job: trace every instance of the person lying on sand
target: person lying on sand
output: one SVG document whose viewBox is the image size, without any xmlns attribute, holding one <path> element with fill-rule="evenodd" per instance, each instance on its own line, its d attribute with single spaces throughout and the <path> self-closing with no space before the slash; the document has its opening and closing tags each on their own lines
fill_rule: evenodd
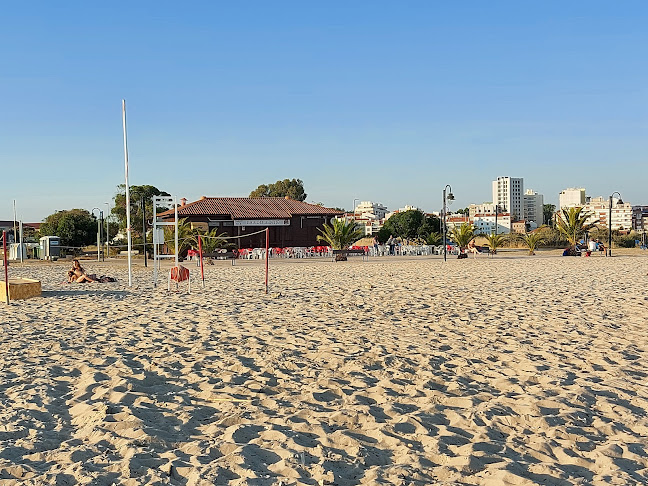
<svg viewBox="0 0 648 486">
<path fill-rule="evenodd" d="M 74 258 L 72 268 L 68 273 L 68 283 L 76 282 L 80 283 L 85 282 L 94 282 L 98 281 L 96 275 L 91 275 L 87 274 L 80 264 L 78 260 Z"/>
</svg>

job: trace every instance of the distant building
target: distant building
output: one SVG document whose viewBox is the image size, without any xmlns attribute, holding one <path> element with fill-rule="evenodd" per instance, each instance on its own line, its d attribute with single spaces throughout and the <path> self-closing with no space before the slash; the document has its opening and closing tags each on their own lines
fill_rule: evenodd
<svg viewBox="0 0 648 486">
<path fill-rule="evenodd" d="M 514 220 L 524 219 L 523 178 L 499 177 L 497 180 L 492 182 L 492 187 L 493 203 L 498 205 L 500 211 L 510 213 Z"/>
<path fill-rule="evenodd" d="M 544 213 L 544 202 L 543 195 L 529 189 L 524 192 L 524 213 L 526 222 L 533 222 L 536 227 L 543 225 Z"/>
<path fill-rule="evenodd" d="M 527 229 L 527 225 L 526 221 L 522 220 L 518 220 L 520 221 L 515 221 L 511 223 L 511 233 L 523 234 L 526 233 Z"/>
<path fill-rule="evenodd" d="M 643 233 L 648 231 L 648 206 L 636 205 L 632 207 L 632 228 L 639 233 Z"/>
<path fill-rule="evenodd" d="M 387 207 L 380 203 L 376 203 L 369 201 L 361 201 L 354 209 L 354 215 L 364 216 L 369 215 L 373 217 L 372 219 L 380 220 L 385 218 L 387 211 Z"/>
<path fill-rule="evenodd" d="M 583 207 L 586 203 L 586 196 L 584 188 L 568 188 L 560 192 L 559 197 L 559 205 L 558 210 L 568 207 Z"/>
<path fill-rule="evenodd" d="M 406 206 L 393 211 L 386 214 L 385 218 L 386 220 L 388 219 L 395 214 L 397 214 L 403 212 L 414 210 L 415 211 L 422 211 L 417 207 L 409 205 L 406 205 Z"/>
<path fill-rule="evenodd" d="M 476 213 L 469 221 L 474 225 L 476 234 L 490 235 L 495 233 L 500 234 L 507 234 L 511 232 L 511 218 L 509 213 L 498 213 L 496 218 L 495 213 Z"/>
<path fill-rule="evenodd" d="M 586 222 L 591 223 L 596 222 L 597 225 L 602 226 L 609 227 L 609 213 L 610 207 L 609 198 L 603 197 L 591 197 L 587 203 L 582 206 L 584 211 L 594 213 Z M 611 226 L 612 230 L 623 230 L 628 231 L 632 230 L 633 210 L 631 203 L 619 203 L 619 199 L 615 198 L 612 201 L 612 215 Z"/>
<path fill-rule="evenodd" d="M 469 217 L 474 218 L 478 214 L 495 214 L 495 204 L 490 202 L 486 203 L 487 202 L 480 204 L 470 204 L 468 208 L 469 212 Z"/>
</svg>

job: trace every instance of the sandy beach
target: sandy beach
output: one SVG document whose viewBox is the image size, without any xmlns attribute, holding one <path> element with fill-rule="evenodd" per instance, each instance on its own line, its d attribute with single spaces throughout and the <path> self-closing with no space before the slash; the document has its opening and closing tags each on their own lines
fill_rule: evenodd
<svg viewBox="0 0 648 486">
<path fill-rule="evenodd" d="M 549 254 L 529 257 L 519 256 L 446 261 L 436 257 L 371 259 L 334 263 L 326 259 L 271 262 L 270 294 L 264 294 L 262 261 L 220 262 L 206 268 L 206 289 L 201 289 L 195 263 L 187 263 L 195 278 L 191 294 L 166 292 L 166 273 L 155 290 L 152 286 L 151 269 L 136 261 L 133 286 L 128 288 L 125 262 L 82 262 L 89 272 L 116 276 L 118 283 L 64 285 L 66 263 L 11 264 L 10 276 L 41 279 L 43 297 L 0 305 L 2 355 L 0 359 L 0 484 L 54 484 L 323 485 L 386 484 L 507 485 L 625 485 L 648 484 L 648 291 L 648 258 L 641 256 L 565 258 Z"/>
</svg>

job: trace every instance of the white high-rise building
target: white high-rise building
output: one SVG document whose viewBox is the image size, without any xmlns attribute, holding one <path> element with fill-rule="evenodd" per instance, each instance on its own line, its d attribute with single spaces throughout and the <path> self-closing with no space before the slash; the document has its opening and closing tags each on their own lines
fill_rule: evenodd
<svg viewBox="0 0 648 486">
<path fill-rule="evenodd" d="M 586 202 L 586 196 L 584 188 L 568 188 L 560 192 L 559 197 L 559 211 L 566 207 L 583 207 Z"/>
<path fill-rule="evenodd" d="M 387 212 L 387 208 L 380 203 L 376 203 L 369 201 L 361 201 L 354 209 L 354 214 L 363 216 L 367 216 L 369 215 L 376 219 L 381 219 L 385 218 Z"/>
<path fill-rule="evenodd" d="M 543 195 L 529 189 L 524 192 L 524 219 L 528 222 L 532 222 L 539 226 L 543 225 L 543 215 L 544 213 L 543 208 L 544 204 Z"/>
<path fill-rule="evenodd" d="M 510 213 L 512 221 L 524 219 L 523 182 L 523 178 L 499 177 L 497 180 L 492 182 L 493 203 L 498 205 L 501 212 L 506 212 Z"/>
</svg>

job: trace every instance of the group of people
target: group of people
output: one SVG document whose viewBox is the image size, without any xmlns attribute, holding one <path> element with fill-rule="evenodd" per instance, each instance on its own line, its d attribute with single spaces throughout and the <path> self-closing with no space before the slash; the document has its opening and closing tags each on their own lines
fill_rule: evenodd
<svg viewBox="0 0 648 486">
<path fill-rule="evenodd" d="M 389 249 L 388 254 L 391 255 L 396 255 L 396 246 L 402 245 L 400 241 L 392 235 L 385 241 Z M 378 236 L 374 236 L 372 243 L 374 248 L 376 256 L 379 251 L 379 247 L 380 243 L 377 237 Z"/>
<path fill-rule="evenodd" d="M 563 252 L 563 256 L 567 256 L 583 254 L 589 257 L 592 253 L 597 251 L 603 253 L 607 256 L 608 249 L 604 245 L 604 244 L 597 239 L 592 239 L 586 244 L 582 240 L 576 245 L 574 249 L 567 247 Z"/>
</svg>

